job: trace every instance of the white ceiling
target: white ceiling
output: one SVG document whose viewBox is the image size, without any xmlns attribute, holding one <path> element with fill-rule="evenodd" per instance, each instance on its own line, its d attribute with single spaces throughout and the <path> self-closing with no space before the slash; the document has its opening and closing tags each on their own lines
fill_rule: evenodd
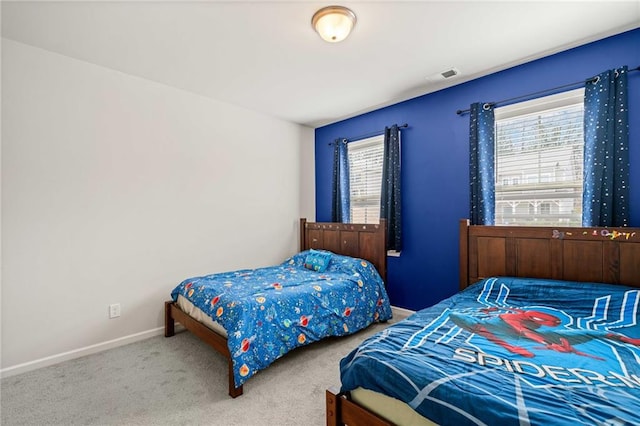
<svg viewBox="0 0 640 426">
<path fill-rule="evenodd" d="M 315 127 L 428 93 L 566 49 L 640 26 L 640 1 L 469 1 L 347 1 L 338 3 L 349 7 L 356 13 L 358 22 L 351 36 L 342 43 L 332 44 L 322 41 L 311 28 L 310 21 L 315 10 L 336 2 L 327 1 L 222 1 L 34 2 L 26 1 L 2 2 L 2 35 L 7 38 L 202 95 L 295 122 Z M 450 79 L 433 81 L 427 78 L 455 66 L 462 74 Z"/>
</svg>

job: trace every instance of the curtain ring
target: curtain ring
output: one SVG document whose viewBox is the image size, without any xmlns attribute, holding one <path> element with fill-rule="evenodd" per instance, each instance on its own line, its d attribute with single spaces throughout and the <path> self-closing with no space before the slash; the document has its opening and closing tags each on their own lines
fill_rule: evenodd
<svg viewBox="0 0 640 426">
<path fill-rule="evenodd" d="M 591 82 L 594 84 L 596 84 L 600 81 L 600 77 L 599 75 L 595 77 L 594 77 Z"/>
<path fill-rule="evenodd" d="M 620 74 L 618 70 L 616 70 L 618 69 L 614 70 L 614 74 L 615 78 L 618 78 Z"/>
<path fill-rule="evenodd" d="M 491 105 L 488 103 L 484 103 L 482 107 L 484 109 L 482 110 L 489 111 L 491 109 Z"/>
</svg>

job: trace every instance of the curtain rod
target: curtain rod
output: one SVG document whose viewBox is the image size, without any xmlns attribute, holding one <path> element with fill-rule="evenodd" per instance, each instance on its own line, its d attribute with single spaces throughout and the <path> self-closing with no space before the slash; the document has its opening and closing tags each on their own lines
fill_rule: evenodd
<svg viewBox="0 0 640 426">
<path fill-rule="evenodd" d="M 348 138 L 340 138 L 344 140 L 348 142 L 362 139 L 379 135 L 384 133 L 384 128 L 383 130 L 360 135 Z M 399 129 L 406 128 L 408 127 L 408 123 L 404 123 L 404 124 L 398 126 Z M 327 144 L 329 145 L 333 145 L 333 141 Z"/>
<path fill-rule="evenodd" d="M 549 92 L 552 92 L 561 89 L 570 87 L 575 86 L 586 83 L 596 80 L 597 76 L 595 76 L 584 80 L 559 86 L 532 93 L 498 101 L 485 103 L 484 105 L 494 106 L 498 104 L 529 98 L 533 96 Z M 457 110 L 455 113 L 459 115 L 470 112 L 470 109 L 466 109 L 464 110 Z M 638 71 L 640 70 L 640 66 L 628 70 L 628 72 Z"/>
</svg>

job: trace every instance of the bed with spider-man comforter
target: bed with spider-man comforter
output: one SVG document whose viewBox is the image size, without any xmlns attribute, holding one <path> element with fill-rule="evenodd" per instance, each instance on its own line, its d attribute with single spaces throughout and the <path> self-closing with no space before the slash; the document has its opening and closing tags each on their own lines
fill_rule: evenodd
<svg viewBox="0 0 640 426">
<path fill-rule="evenodd" d="M 640 289 L 625 286 L 517 278 L 487 278 L 430 308 L 423 310 L 371 337 L 341 361 L 342 392 L 363 388 L 403 401 L 419 414 L 441 425 L 485 424 L 490 425 L 567 424 L 640 424 L 640 319 L 638 311 Z"/>
</svg>

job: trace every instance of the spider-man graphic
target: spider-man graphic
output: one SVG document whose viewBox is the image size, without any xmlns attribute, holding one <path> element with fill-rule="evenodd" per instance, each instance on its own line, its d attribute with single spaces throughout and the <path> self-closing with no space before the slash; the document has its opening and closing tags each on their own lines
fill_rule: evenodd
<svg viewBox="0 0 640 426">
<path fill-rule="evenodd" d="M 640 339 L 632 338 L 608 331 L 577 329 L 568 329 L 560 326 L 562 321 L 556 316 L 542 311 L 513 308 L 503 308 L 492 307 L 480 309 L 480 316 L 466 314 L 458 312 L 451 312 L 450 318 L 457 326 L 479 335 L 513 353 L 526 357 L 534 357 L 533 353 L 525 348 L 509 342 L 524 338 L 543 345 L 535 349 L 545 349 L 565 353 L 571 353 L 600 360 L 603 359 L 580 351 L 573 346 L 595 339 L 607 339 L 630 344 L 640 347 Z M 550 327 L 541 330 L 543 326 Z M 506 311 L 498 314 L 499 310 Z"/>
</svg>

